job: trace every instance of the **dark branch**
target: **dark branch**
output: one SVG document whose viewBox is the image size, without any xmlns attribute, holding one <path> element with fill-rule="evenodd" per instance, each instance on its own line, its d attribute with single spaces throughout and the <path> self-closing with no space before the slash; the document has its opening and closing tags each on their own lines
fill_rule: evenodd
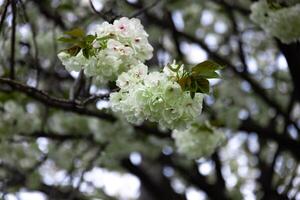
<svg viewBox="0 0 300 200">
<path fill-rule="evenodd" d="M 15 49 L 16 25 L 16 7 L 16 0 L 11 0 L 12 16 L 12 23 L 11 40 L 11 47 L 10 64 L 10 77 L 11 79 L 15 79 Z"/>
<path fill-rule="evenodd" d="M 8 85 L 14 89 L 23 93 L 24 93 L 38 101 L 48 106 L 56 108 L 59 108 L 63 110 L 75 112 L 79 114 L 97 117 L 97 118 L 104 119 L 110 121 L 115 121 L 115 118 L 111 115 L 104 113 L 96 111 L 89 110 L 84 107 L 80 104 L 77 103 L 73 101 L 70 101 L 49 96 L 49 95 L 44 92 L 37 89 L 20 83 L 9 79 L 4 78 L 0 78 L 0 83 Z"/>
<path fill-rule="evenodd" d="M 1 33 L 5 18 L 6 18 L 6 14 L 8 9 L 9 3 L 11 1 L 7 0 L 6 1 L 4 7 L 4 9 L 2 13 L 2 15 L 0 21 L 0 33 Z"/>
<path fill-rule="evenodd" d="M 246 119 L 248 120 L 243 121 L 238 130 L 245 131 L 250 134 L 251 133 L 256 133 L 259 138 L 268 140 L 272 140 L 278 143 L 285 150 L 287 150 L 291 152 L 294 156 L 296 159 L 300 160 L 299 150 L 300 148 L 300 144 L 299 142 L 289 138 L 287 136 L 277 133 L 273 128 L 269 127 L 266 128 L 262 127 L 251 119 Z"/>
</svg>

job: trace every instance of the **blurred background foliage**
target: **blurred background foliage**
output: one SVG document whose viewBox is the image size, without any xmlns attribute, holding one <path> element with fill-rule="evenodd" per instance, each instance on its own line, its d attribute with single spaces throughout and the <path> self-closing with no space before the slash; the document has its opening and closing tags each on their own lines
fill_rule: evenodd
<svg viewBox="0 0 300 200">
<path fill-rule="evenodd" d="M 2 199 L 48 199 L 52 200 L 99 199 L 181 200 L 215 199 L 300 199 L 300 180 L 299 153 L 300 149 L 299 130 L 300 125 L 299 82 L 300 78 L 299 43 L 284 44 L 268 35 L 249 19 L 251 0 L 160 0 L 89 0 L 1 0 L 0 47 L 0 195 Z M 210 94 L 206 96 L 202 118 L 208 121 L 226 134 L 227 141 L 210 157 L 202 158 L 196 161 L 177 153 L 170 132 L 160 129 L 149 123 L 139 127 L 132 126 L 125 122 L 111 122 L 107 96 L 115 85 L 103 86 L 94 83 L 92 79 L 82 78 L 76 73 L 68 73 L 57 58 L 57 54 L 64 46 L 56 40 L 65 31 L 78 26 L 88 31 L 94 26 L 105 21 L 110 21 L 121 16 L 139 17 L 149 35 L 149 40 L 155 50 L 153 59 L 147 62 L 148 67 L 159 69 L 176 59 L 187 64 L 195 64 L 207 59 L 211 59 L 226 66 L 222 73 L 222 80 L 211 80 L 213 87 Z M 68 100 L 70 91 L 76 89 L 78 93 L 75 103 Z M 13 64 L 15 71 L 15 81 L 8 80 Z M 75 80 L 81 81 L 81 89 L 76 88 Z"/>
</svg>

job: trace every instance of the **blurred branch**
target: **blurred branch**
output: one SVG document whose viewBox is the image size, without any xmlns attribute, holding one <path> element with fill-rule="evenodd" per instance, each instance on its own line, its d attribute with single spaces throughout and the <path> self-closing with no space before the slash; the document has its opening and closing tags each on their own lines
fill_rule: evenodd
<svg viewBox="0 0 300 200">
<path fill-rule="evenodd" d="M 200 189 L 206 192 L 210 199 L 215 200 L 226 200 L 228 199 L 225 188 L 220 187 L 220 185 L 211 183 L 206 179 L 206 177 L 199 173 L 197 164 L 196 163 L 191 167 L 193 168 L 186 168 L 178 164 L 173 162 L 171 165 L 172 166 L 179 172 L 181 176 L 185 178 L 186 180 L 187 181 L 196 186 Z"/>
<path fill-rule="evenodd" d="M 113 15 L 115 14 L 109 13 L 111 14 L 100 12 L 102 11 L 98 11 L 95 7 L 92 1 L 93 0 L 89 0 L 90 5 L 93 11 L 101 17 L 101 18 L 110 23 L 112 23 L 118 16 Z"/>
<path fill-rule="evenodd" d="M 216 183 L 218 186 L 222 191 L 222 193 L 225 193 L 226 189 L 226 186 L 224 178 L 222 172 L 222 165 L 218 152 L 216 151 L 212 156 L 212 160 L 214 161 L 215 165 L 216 175 L 217 179 L 217 183 Z"/>
<path fill-rule="evenodd" d="M 16 28 L 16 8 L 17 10 L 16 5 L 17 1 L 15 0 L 11 0 L 12 16 L 12 22 L 11 39 L 11 45 L 10 62 L 10 79 L 15 79 L 15 46 Z"/>
<path fill-rule="evenodd" d="M 70 91 L 70 95 L 69 99 L 72 101 L 73 101 L 79 96 L 80 92 L 82 89 L 85 82 L 85 79 L 83 69 L 81 69 L 78 76 L 73 85 L 73 86 Z"/>
<path fill-rule="evenodd" d="M 290 44 L 284 44 L 279 41 L 277 41 L 279 47 L 281 51 L 285 57 L 288 64 L 288 66 L 291 78 L 292 78 L 293 85 L 297 100 L 300 102 L 300 55 L 300 43 L 298 42 L 297 42 Z"/>
<path fill-rule="evenodd" d="M 15 188 L 20 187 L 27 187 L 28 190 L 32 190 L 36 191 L 37 190 L 43 192 L 49 196 L 47 197 L 51 200 L 62 200 L 69 195 L 70 192 L 74 192 L 76 194 L 73 200 L 86 200 L 89 198 L 87 198 L 77 190 L 73 191 L 74 189 L 70 187 L 64 186 L 66 187 L 52 186 L 48 185 L 44 183 L 37 184 L 37 187 L 31 188 L 26 184 L 27 176 L 31 174 L 25 173 L 24 174 L 21 170 L 14 166 L 7 163 L 1 162 L 0 163 L 0 168 L 5 169 L 11 176 L 4 182 L 5 186 L 5 187 L 12 186 Z M 3 191 L 3 188 L 1 188 L 1 191 Z"/>
<path fill-rule="evenodd" d="M 129 159 L 126 159 L 122 160 L 121 165 L 131 173 L 135 175 L 139 178 L 142 183 L 142 184 L 151 195 L 153 199 L 169 200 L 185 200 L 185 196 L 176 193 L 172 190 L 166 188 L 169 187 L 165 185 L 160 183 L 159 178 L 160 177 L 154 177 L 149 173 L 147 173 L 148 169 L 141 166 L 133 165 Z"/>
<path fill-rule="evenodd" d="M 157 4 L 163 1 L 160 0 L 156 0 L 154 1 L 150 4 L 142 8 L 131 15 L 130 14 L 129 18 L 134 18 L 138 16 L 151 9 L 157 5 L 159 5 Z"/>
<path fill-rule="evenodd" d="M 66 134 L 60 134 L 47 131 L 47 132 L 38 131 L 33 133 L 27 134 L 21 133 L 20 136 L 33 138 L 34 139 L 41 138 L 45 138 L 62 142 L 70 140 L 76 140 L 80 141 L 80 140 L 96 143 L 94 139 L 93 134 L 80 134 L 76 133 Z"/>
<path fill-rule="evenodd" d="M 231 12 L 233 11 L 237 11 L 242 14 L 246 16 L 250 15 L 251 13 L 252 12 L 248 9 L 244 9 L 246 8 L 240 7 L 236 2 L 232 1 L 235 3 L 229 3 L 223 0 L 211 0 L 215 3 L 219 5 L 221 5 L 228 8 Z"/>
<path fill-rule="evenodd" d="M 292 173 L 289 181 L 288 182 L 288 183 L 285 188 L 283 192 L 283 194 L 288 195 L 288 193 L 293 187 L 293 183 L 296 177 L 298 176 L 297 169 L 299 165 L 299 164 L 297 161 L 292 171 Z"/>
<path fill-rule="evenodd" d="M 68 111 L 77 112 L 75 113 L 96 117 L 110 121 L 115 121 L 115 118 L 111 115 L 105 113 L 89 110 L 84 107 L 80 104 L 76 103 L 76 102 L 63 99 L 61 99 L 49 96 L 49 95 L 42 91 L 37 89 L 20 83 L 9 79 L 4 78 L 0 78 L 0 83 L 8 85 L 14 89 L 23 93 L 24 93 L 40 102 L 48 106 L 62 109 Z"/>
<path fill-rule="evenodd" d="M 22 0 L 19 0 L 23 11 L 26 22 L 28 23 L 31 30 L 32 35 L 32 39 L 34 50 L 34 64 L 36 71 L 36 87 L 38 87 L 39 83 L 40 76 L 39 59 L 39 54 L 37 42 L 36 37 L 36 31 L 34 26 L 33 23 L 31 23 L 28 15 L 26 10 L 26 6 L 23 2 Z"/>
<path fill-rule="evenodd" d="M 278 146 L 274 154 L 271 164 L 269 165 L 258 156 L 259 163 L 259 167 L 261 172 L 260 175 L 257 180 L 261 185 L 263 189 L 264 193 L 262 199 L 266 200 L 271 199 L 272 199 L 276 198 L 274 197 L 279 195 L 276 190 L 276 188 L 274 191 L 272 181 L 274 173 L 274 167 L 281 150 L 280 146 Z"/>
<path fill-rule="evenodd" d="M 177 33 L 175 24 L 172 17 L 172 13 L 170 11 L 166 10 L 165 12 L 166 22 L 167 23 L 172 27 L 171 31 L 172 29 L 171 35 L 172 33 L 172 38 L 173 38 L 176 50 L 176 51 L 178 58 L 176 59 L 180 60 L 184 59 L 182 58 L 184 57 L 182 52 L 180 48 L 180 35 Z"/>
<path fill-rule="evenodd" d="M 233 27 L 233 31 L 234 33 L 237 37 L 239 53 L 238 53 L 240 60 L 241 61 L 244 73 L 247 73 L 248 75 L 248 66 L 246 60 L 246 56 L 244 51 L 244 47 L 242 39 L 242 33 L 239 29 L 237 22 L 235 18 L 235 13 L 230 10 L 230 7 L 226 6 L 228 12 L 227 13 L 231 22 Z"/>
<path fill-rule="evenodd" d="M 278 157 L 280 154 L 282 150 L 282 144 L 280 143 L 278 144 L 271 163 L 268 166 L 266 163 L 261 161 L 260 156 L 258 156 L 260 164 L 261 174 L 259 178 L 258 179 L 264 189 L 264 193 L 262 199 L 270 199 L 274 198 L 273 196 L 279 195 L 273 187 L 273 179 L 275 171 L 275 166 L 277 162 Z M 287 137 L 288 137 L 288 120 L 286 117 L 284 120 L 284 124 L 282 132 L 280 135 Z M 290 99 L 287 111 L 289 113 L 291 112 L 295 102 L 295 96 L 293 92 L 290 97 Z M 269 127 L 272 127 L 274 122 L 272 121 L 274 120 L 270 120 L 269 125 Z"/>
<path fill-rule="evenodd" d="M 98 147 L 97 150 L 92 158 L 89 160 L 85 169 L 83 169 L 80 175 L 79 180 L 77 184 L 77 185 L 73 191 L 80 191 L 80 185 L 81 187 L 83 180 L 84 182 L 84 175 L 93 168 L 96 161 L 101 155 L 102 152 L 106 146 L 106 145 L 101 146 L 103 147 Z M 66 200 L 73 200 L 76 195 L 77 194 L 73 192 L 72 191 Z"/>
<path fill-rule="evenodd" d="M 279 144 L 283 149 L 291 152 L 294 156 L 296 159 L 300 160 L 299 150 L 300 148 L 300 144 L 299 142 L 289 138 L 284 135 L 277 133 L 273 128 L 275 127 L 268 127 L 266 128 L 262 127 L 251 119 L 249 117 L 249 119 L 242 121 L 242 122 L 239 128 L 240 131 L 245 131 L 249 134 L 255 132 L 253 133 L 257 133 L 257 136 L 261 139 L 265 139 L 272 140 Z"/>
<path fill-rule="evenodd" d="M 93 102 L 97 101 L 101 99 L 104 100 L 108 100 L 109 98 L 109 94 L 106 94 L 102 95 L 98 96 L 100 95 L 93 95 L 89 97 L 82 102 L 83 105 L 87 105 L 91 103 L 95 103 Z"/>
<path fill-rule="evenodd" d="M 62 19 L 64 18 L 60 16 L 59 13 L 53 11 L 53 10 L 50 6 L 45 4 L 49 1 L 32 0 L 30 1 L 34 2 L 37 7 L 42 15 L 44 15 L 46 18 L 51 20 L 57 25 L 64 30 L 67 28 L 65 24 Z"/>
<path fill-rule="evenodd" d="M 4 7 L 2 13 L 1 11 L 2 15 L 1 13 L 0 26 L 0 33 L 1 33 L 5 18 L 6 18 L 6 15 L 8 8 L 10 0 L 6 0 L 4 4 Z"/>
</svg>

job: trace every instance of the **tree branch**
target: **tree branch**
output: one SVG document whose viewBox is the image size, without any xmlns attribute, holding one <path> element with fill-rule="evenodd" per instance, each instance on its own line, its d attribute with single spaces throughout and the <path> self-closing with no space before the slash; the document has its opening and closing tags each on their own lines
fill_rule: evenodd
<svg viewBox="0 0 300 200">
<path fill-rule="evenodd" d="M 0 23 L 0 33 L 1 33 L 5 18 L 6 18 L 6 14 L 8 9 L 9 4 L 9 0 L 6 0 L 5 4 L 4 5 L 4 9 L 1 16 Z"/>
<path fill-rule="evenodd" d="M 20 83 L 9 79 L 4 78 L 0 78 L 0 83 L 8 85 L 14 89 L 28 95 L 29 96 L 46 105 L 51 107 L 63 109 L 63 110 L 75 112 L 79 114 L 97 117 L 98 118 L 103 119 L 114 122 L 116 118 L 111 115 L 105 113 L 89 110 L 74 101 L 70 101 L 49 96 L 49 95 L 44 92 L 37 89 Z"/>
<path fill-rule="evenodd" d="M 278 143 L 285 150 L 287 150 L 291 152 L 294 156 L 296 159 L 300 160 L 299 150 L 300 148 L 300 143 L 283 135 L 278 133 L 272 128 L 265 128 L 256 123 L 251 119 L 247 119 L 242 122 L 239 128 L 240 131 L 245 131 L 249 134 L 255 132 L 253 133 L 257 133 L 258 138 L 272 140 Z"/>
<path fill-rule="evenodd" d="M 10 77 L 11 79 L 15 79 L 15 45 L 16 27 L 16 0 L 11 0 L 12 16 L 12 23 L 11 40 L 11 46 L 10 63 Z"/>
</svg>

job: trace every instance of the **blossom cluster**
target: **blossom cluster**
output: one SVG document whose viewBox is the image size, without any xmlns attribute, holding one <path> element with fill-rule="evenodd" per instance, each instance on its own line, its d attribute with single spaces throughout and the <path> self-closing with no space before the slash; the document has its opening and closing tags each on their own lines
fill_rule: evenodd
<svg viewBox="0 0 300 200">
<path fill-rule="evenodd" d="M 31 133 L 37 130 L 40 126 L 41 121 L 36 112 L 29 113 L 18 103 L 14 101 L 10 100 L 2 103 L 0 101 L 0 114 L 1 118 L 0 123 L 0 137 L 2 133 L 3 134 L 8 134 L 27 133 Z M 26 127 L 25 129 L 23 128 Z"/>
<path fill-rule="evenodd" d="M 58 56 L 68 71 L 80 71 L 82 68 L 87 76 L 95 76 L 99 82 L 105 83 L 116 80 L 118 75 L 130 69 L 131 67 L 151 58 L 153 49 L 148 40 L 148 35 L 145 31 L 139 19 L 130 19 L 123 17 L 118 20 L 116 20 L 111 24 L 105 22 L 98 26 L 92 31 L 96 36 L 92 43 L 92 47 L 95 52 L 94 56 L 85 57 L 82 50 L 75 56 L 69 54 L 63 51 L 58 54 Z"/>
<path fill-rule="evenodd" d="M 204 123 L 193 123 L 190 127 L 184 130 L 173 130 L 172 136 L 175 140 L 175 144 L 177 148 L 178 152 L 186 156 L 191 159 L 196 159 L 204 156 L 208 156 L 212 154 L 216 148 L 222 144 L 225 140 L 224 134 L 211 126 L 207 123 L 203 124 Z"/>
<path fill-rule="evenodd" d="M 124 17 L 110 24 L 106 22 L 98 26 L 95 30 L 95 35 L 89 35 L 85 36 L 81 30 L 75 30 L 65 33 L 71 36 L 70 38 L 60 38 L 67 42 L 75 42 L 74 46 L 60 53 L 59 56 L 68 71 L 79 71 L 83 70 L 87 76 L 92 76 L 104 83 L 111 81 L 115 81 L 120 90 L 110 94 L 110 103 L 112 111 L 125 118 L 127 122 L 111 124 L 92 120 L 87 121 L 81 117 L 55 117 L 50 120 L 50 129 L 63 133 L 65 129 L 76 132 L 76 130 L 82 132 L 87 130 L 94 134 L 95 138 L 100 142 L 109 143 L 106 150 L 102 156 L 104 162 L 110 158 L 117 157 L 123 153 L 118 149 L 132 149 L 127 146 L 134 144 L 132 127 L 128 126 L 128 122 L 139 125 L 146 120 L 158 123 L 161 127 L 175 130 L 173 134 L 180 152 L 184 152 L 191 149 L 193 157 L 200 156 L 211 153 L 221 140 L 220 136 L 210 133 L 215 131 L 211 128 L 203 129 L 199 132 L 200 128 L 193 124 L 198 120 L 202 110 L 202 104 L 205 93 L 209 93 L 209 78 L 219 78 L 219 74 L 215 71 L 221 69 L 221 66 L 211 61 L 205 61 L 195 66 L 189 70 L 185 69 L 183 65 L 179 65 L 175 62 L 164 67 L 163 71 L 149 71 L 147 66 L 143 63 L 152 57 L 153 48 L 148 42 L 148 36 L 139 20 L 135 19 L 129 19 Z M 124 133 L 125 129 L 129 133 Z M 84 43 L 82 46 L 80 42 Z"/>
<path fill-rule="evenodd" d="M 261 0 L 251 5 L 251 10 L 252 12 L 250 17 L 253 21 L 261 26 L 261 28 L 269 34 L 279 39 L 284 43 L 290 43 L 300 41 L 300 1 L 297 0 L 290 4 L 286 7 L 280 7 L 280 3 L 278 8 L 273 7 L 265 0 Z M 288 0 L 284 3 L 289 2 Z"/>
<path fill-rule="evenodd" d="M 193 99 L 187 91 L 183 91 L 180 85 L 176 81 L 173 73 L 167 65 L 162 72 L 148 72 L 148 67 L 141 63 L 127 72 L 121 74 L 118 78 L 116 83 L 121 90 L 110 95 L 111 106 L 113 111 L 121 113 L 125 116 L 128 121 L 135 124 L 139 124 L 146 120 L 159 123 L 163 127 L 173 129 L 181 129 L 187 127 L 192 122 L 201 114 L 202 108 L 203 94 L 197 92 Z"/>
</svg>

